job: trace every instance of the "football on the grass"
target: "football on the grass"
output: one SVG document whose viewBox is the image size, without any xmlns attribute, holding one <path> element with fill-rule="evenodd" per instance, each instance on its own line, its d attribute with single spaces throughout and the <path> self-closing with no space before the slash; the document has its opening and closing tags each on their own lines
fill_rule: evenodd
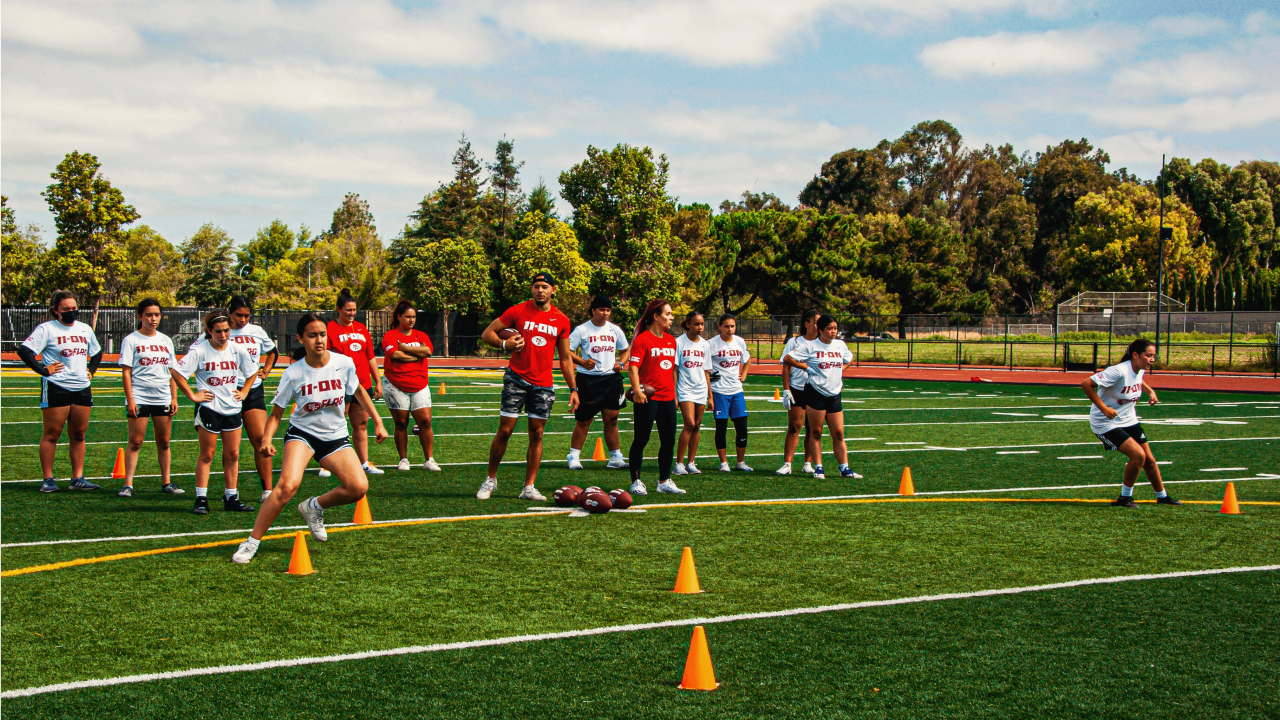
<svg viewBox="0 0 1280 720">
<path fill-rule="evenodd" d="M 581 492 L 587 493 L 594 492 L 604 492 L 601 487 L 595 486 L 590 486 L 586 488 Z"/>
<path fill-rule="evenodd" d="M 575 505 L 579 497 L 582 493 L 582 489 L 577 486 L 570 485 L 559 488 L 553 494 L 553 498 L 556 505 L 560 507 L 571 507 Z"/>
<path fill-rule="evenodd" d="M 609 495 L 599 491 L 593 492 L 585 492 L 579 502 L 579 505 L 590 513 L 595 514 L 607 513 L 613 506 Z"/>
<path fill-rule="evenodd" d="M 613 509 L 624 510 L 630 507 L 633 503 L 633 497 L 628 491 L 620 489 L 615 489 L 609 493 Z"/>
<path fill-rule="evenodd" d="M 648 384 L 642 384 L 642 389 L 647 399 L 651 398 L 656 391 L 654 387 Z M 628 401 L 634 402 L 634 394 L 633 390 L 629 388 L 626 392 L 625 396 Z"/>
</svg>

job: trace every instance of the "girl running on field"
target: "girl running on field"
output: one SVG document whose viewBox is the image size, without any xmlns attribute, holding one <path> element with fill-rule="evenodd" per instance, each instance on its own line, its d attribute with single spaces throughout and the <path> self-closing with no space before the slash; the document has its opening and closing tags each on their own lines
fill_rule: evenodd
<svg viewBox="0 0 1280 720">
<path fill-rule="evenodd" d="M 195 423 L 199 441 L 199 454 L 195 470 L 196 499 L 192 512 L 201 515 L 209 513 L 207 492 L 212 461 L 220 438 L 223 445 L 224 511 L 249 512 L 254 508 L 240 501 L 238 490 L 239 451 L 243 426 L 242 403 L 251 390 L 252 378 L 257 377 L 258 365 L 244 345 L 230 342 L 230 319 L 222 310 L 214 310 L 203 318 L 204 337 L 202 342 L 193 343 L 189 351 L 170 372 L 180 391 L 196 405 Z M 186 380 L 194 375 L 198 391 L 192 391 Z"/>
<path fill-rule="evenodd" d="M 323 515 L 325 509 L 357 502 L 368 490 L 368 481 L 358 456 L 351 446 L 344 410 L 351 394 L 375 422 L 377 443 L 386 440 L 387 432 L 366 390 L 361 386 L 356 367 L 350 357 L 328 351 L 327 324 L 315 314 L 308 313 L 298 321 L 297 333 L 302 353 L 295 351 L 295 361 L 283 373 L 273 401 L 273 411 L 268 420 L 263 441 L 257 452 L 270 458 L 275 454 L 273 439 L 286 407 L 295 404 L 284 439 L 281 475 L 275 491 L 262 505 L 249 538 L 239 546 L 232 559 L 234 563 L 245 564 L 252 560 L 262 538 L 297 491 L 306 468 L 313 457 L 339 479 L 339 486 L 318 497 L 311 497 L 297 506 L 314 539 L 321 542 L 328 540 Z"/>
<path fill-rule="evenodd" d="M 327 323 L 328 349 L 351 358 L 360 381 L 360 385 L 374 401 L 383 397 L 383 387 L 375 355 L 375 346 L 370 332 L 364 324 L 355 320 L 358 308 L 355 300 L 344 287 L 339 293 L 336 305 L 337 319 Z M 363 406 L 355 401 L 354 394 L 347 396 L 346 412 L 351 424 L 353 446 L 366 474 L 384 474 L 384 471 L 369 462 L 368 445 L 368 422 L 371 418 L 365 412 Z M 322 468 L 319 474 L 323 477 L 328 475 L 328 471 Z"/>
<path fill-rule="evenodd" d="M 169 371 L 177 364 L 173 343 L 168 336 L 158 331 L 162 316 L 161 306 L 156 299 L 146 298 L 137 305 L 138 328 L 121 342 L 119 359 L 126 403 L 126 415 L 128 427 L 128 443 L 125 453 L 125 486 L 118 492 L 119 497 L 133 497 L 133 479 L 149 421 L 153 428 L 163 491 L 170 494 L 184 494 L 183 490 L 172 483 L 170 478 L 172 417 L 178 409 L 177 385 Z"/>
<path fill-rule="evenodd" d="M 720 472 L 732 472 L 727 457 L 727 428 L 731 419 L 735 427 L 736 465 L 734 469 L 744 472 L 754 472 L 745 462 L 748 415 L 742 381 L 748 376 L 751 357 L 743 340 L 736 336 L 736 317 L 726 313 L 717 320 L 718 335 L 708 342 L 711 360 L 711 388 L 714 394 L 713 407 L 716 429 L 715 442 L 720 461 Z"/>
<path fill-rule="evenodd" d="M 706 407 L 710 405 L 714 411 L 713 397 L 710 391 L 709 344 L 701 335 L 705 330 L 705 316 L 701 312 L 693 311 L 687 314 L 681 325 L 685 332 L 678 337 L 676 343 L 678 372 L 676 390 L 677 400 L 683 420 L 683 427 L 678 439 L 674 475 L 702 474 L 695 464 L 700 437 L 700 428 Z"/>
<path fill-rule="evenodd" d="M 1149 405 L 1155 405 L 1158 401 L 1155 391 L 1145 383 L 1144 375 L 1153 365 L 1157 356 L 1157 347 L 1147 339 L 1137 339 L 1128 346 L 1122 362 L 1092 376 L 1081 383 L 1081 387 L 1093 404 L 1090 414 L 1091 429 L 1107 449 L 1119 451 L 1129 458 L 1124 469 L 1121 494 L 1111 505 L 1132 508 L 1138 507 L 1133 499 L 1133 489 L 1140 470 L 1145 473 L 1156 495 L 1158 504 L 1179 505 L 1183 503 L 1168 495 L 1163 484 L 1159 467 L 1136 414 L 1136 405 L 1146 391 Z"/>
<path fill-rule="evenodd" d="M 783 404 L 788 413 L 788 426 L 784 441 L 784 464 L 776 471 L 777 475 L 792 475 L 792 460 L 801 435 L 802 425 L 805 429 L 803 434 L 805 462 L 802 468 L 802 473 L 813 474 L 816 456 L 809 441 L 810 430 L 807 421 L 805 389 L 808 383 L 808 374 L 803 369 L 785 369 L 782 375 L 783 387 Z M 809 309 L 802 314 L 803 334 L 790 338 L 784 346 L 784 357 L 804 344 L 816 340 L 818 333 L 816 326 L 817 319 L 820 314 L 817 310 Z"/>
<path fill-rule="evenodd" d="M 101 360 L 102 349 L 92 329 L 79 319 L 77 300 L 70 291 L 57 291 L 51 296 L 50 313 L 55 319 L 39 325 L 18 349 L 18 355 L 28 367 L 42 377 L 40 406 L 42 410 L 43 430 L 39 446 L 39 458 L 43 474 L 40 492 L 56 492 L 60 490 L 52 477 L 57 443 L 66 428 L 69 439 L 69 452 L 72 473 L 69 490 L 97 490 L 99 485 L 88 482 L 84 476 L 85 436 L 93 402 L 90 384 Z"/>
<path fill-rule="evenodd" d="M 825 419 L 831 434 L 834 453 L 838 463 L 841 477 L 859 479 L 863 477 L 849 468 L 847 447 L 845 443 L 841 394 L 843 387 L 842 373 L 845 365 L 852 361 L 853 355 L 845 343 L 836 337 L 839 323 L 830 315 L 821 315 L 817 320 L 818 336 L 814 341 L 801 344 L 783 356 L 784 366 L 804 370 L 808 375 L 806 388 L 804 392 L 809 435 L 816 461 L 813 478 L 826 479 L 821 463 L 822 429 Z"/>
<path fill-rule="evenodd" d="M 418 434 L 425 460 L 422 468 L 429 471 L 441 471 L 433 456 L 432 400 L 429 384 L 427 359 L 434 350 L 428 334 L 414 328 L 416 321 L 416 310 L 408 300 L 401 300 L 393 311 L 392 327 L 383 335 L 384 369 L 387 382 L 384 400 L 391 413 L 394 424 L 394 440 L 400 458 L 397 470 L 408 471 L 411 467 L 407 450 L 408 425 L 411 414 L 418 427 Z"/>
<path fill-rule="evenodd" d="M 637 325 L 628 367 L 634 407 L 634 435 L 630 450 L 631 495 L 646 495 L 648 490 L 640 478 L 645 449 L 655 423 L 658 427 L 660 446 L 658 454 L 659 474 L 658 492 L 685 494 L 671 479 L 676 433 L 676 379 L 677 341 L 667 333 L 675 321 L 669 302 L 655 299 L 647 305 Z M 653 389 L 652 395 L 646 395 L 643 388 L 646 384 Z"/>
</svg>

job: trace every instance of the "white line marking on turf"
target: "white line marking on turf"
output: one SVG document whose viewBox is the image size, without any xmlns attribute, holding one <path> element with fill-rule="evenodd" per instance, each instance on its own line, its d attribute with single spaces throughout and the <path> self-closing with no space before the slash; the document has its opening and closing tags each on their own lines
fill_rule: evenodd
<svg viewBox="0 0 1280 720">
<path fill-rule="evenodd" d="M 1040 451 L 1036 450 L 1024 450 L 1020 451 L 997 451 L 996 455 L 1010 455 L 1033 454 L 1039 454 Z"/>
<path fill-rule="evenodd" d="M 1080 456 L 1061 456 L 1056 459 L 1063 460 L 1072 460 L 1095 459 L 1100 459 L 1104 457 L 1100 455 L 1082 455 Z"/>
<path fill-rule="evenodd" d="M 257 671 L 368 659 L 497 646 L 698 625 L 772 619 L 880 607 L 1023 594 L 1129 582 L 1173 579 L 1250 572 L 1280 571 L 1280 565 L 1265 565 L 1085 579 L 1038 585 L 908 597 L 781 610 L 600 627 L 569 631 L 512 636 L 482 640 L 412 646 L 324 656 L 295 658 L 234 665 L 227 665 L 69 682 L 4 691 L 0 699 L 9 699 L 65 691 L 195 677 Z"/>
<path fill-rule="evenodd" d="M 994 412 L 990 414 L 996 415 L 1009 416 L 1038 417 L 1038 415 L 1033 413 L 1004 412 Z"/>
<path fill-rule="evenodd" d="M 1224 468 L 1201 468 L 1199 472 L 1226 472 L 1247 471 L 1248 467 L 1228 467 Z"/>
<path fill-rule="evenodd" d="M 908 442 L 886 442 L 885 445 L 927 445 L 927 443 L 922 441 L 912 441 Z"/>
</svg>

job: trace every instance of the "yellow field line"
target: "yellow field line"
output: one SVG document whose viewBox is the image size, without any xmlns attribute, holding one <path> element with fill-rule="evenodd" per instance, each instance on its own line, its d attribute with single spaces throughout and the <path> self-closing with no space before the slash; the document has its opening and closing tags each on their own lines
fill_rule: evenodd
<svg viewBox="0 0 1280 720">
<path fill-rule="evenodd" d="M 721 506 L 748 506 L 810 504 L 947 503 L 1110 503 L 1111 499 L 1057 498 L 940 498 L 894 497 L 889 498 L 839 499 L 787 499 L 756 501 L 717 501 L 645 505 L 644 510 L 667 508 L 691 508 Z M 234 539 L 77 559 L 0 572 L 0 578 L 55 570 L 91 564 L 144 557 L 196 549 L 238 545 L 243 540 Z M 369 525 L 354 525 L 331 528 L 329 533 L 454 522 L 559 515 L 571 511 L 567 509 L 560 511 L 546 511 L 497 515 L 452 517 L 382 522 Z M 1260 501 L 1241 501 L 1241 506 L 1280 506 L 1280 502 Z M 294 532 L 265 535 L 263 540 L 291 538 Z M 1218 505 L 1221 501 L 1201 501 L 1187 500 L 1183 504 Z M 1136 501 L 1152 505 L 1156 501 Z"/>
</svg>

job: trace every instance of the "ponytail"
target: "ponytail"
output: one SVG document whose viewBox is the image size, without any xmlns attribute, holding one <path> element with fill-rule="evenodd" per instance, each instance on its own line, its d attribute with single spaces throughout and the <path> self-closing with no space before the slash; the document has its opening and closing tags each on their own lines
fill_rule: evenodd
<svg viewBox="0 0 1280 720">
<path fill-rule="evenodd" d="M 314 313 L 307 312 L 299 320 L 296 326 L 296 335 L 300 337 L 305 333 L 307 327 L 313 323 L 318 322 L 327 327 L 327 323 L 320 317 Z M 295 361 L 302 360 L 306 355 L 306 350 L 305 346 L 300 345 L 291 352 L 291 358 Z"/>
<path fill-rule="evenodd" d="M 638 337 L 643 331 L 647 330 L 653 321 L 656 315 L 660 313 L 663 307 L 670 305 L 669 302 L 663 299 L 656 299 L 651 301 L 647 304 L 643 313 L 637 324 L 634 337 Z"/>
<path fill-rule="evenodd" d="M 348 288 L 342 288 L 337 296 L 336 305 L 336 309 L 340 311 L 349 303 L 357 302 L 350 292 Z"/>
</svg>

